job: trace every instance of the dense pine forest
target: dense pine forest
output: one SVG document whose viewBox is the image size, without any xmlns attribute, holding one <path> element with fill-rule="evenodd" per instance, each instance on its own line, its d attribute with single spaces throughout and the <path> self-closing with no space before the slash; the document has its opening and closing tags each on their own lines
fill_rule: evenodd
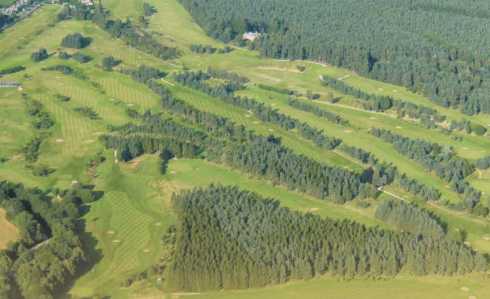
<svg viewBox="0 0 490 299">
<path fill-rule="evenodd" d="M 441 238 L 442 231 L 427 215 L 412 208 L 398 208 L 382 207 L 379 213 L 380 217 L 405 215 L 401 221 L 416 214 L 414 226 L 427 232 L 427 236 L 399 233 L 370 228 L 348 221 L 335 221 L 308 214 L 300 214 L 279 206 L 279 202 L 233 187 L 212 186 L 206 189 L 198 189 L 177 195 L 173 199 L 178 219 L 174 259 L 169 269 L 168 283 L 172 288 L 198 291 L 202 290 L 258 287 L 276 283 L 282 283 L 292 279 L 307 279 L 325 273 L 332 273 L 343 277 L 366 276 L 377 277 L 392 276 L 402 271 L 419 275 L 435 274 L 448 275 L 484 270 L 486 266 L 485 258 L 462 244 Z"/>
<path fill-rule="evenodd" d="M 459 108 L 467 114 L 490 113 L 490 80 L 488 59 L 489 41 L 486 35 L 489 24 L 490 9 L 488 1 L 420 0 L 343 1 L 323 0 L 300 1 L 296 0 L 240 0 L 236 1 L 218 0 L 180 0 L 204 29 L 211 35 L 225 41 L 239 40 L 244 32 L 258 32 L 262 34 L 256 44 L 264 55 L 280 58 L 297 59 L 311 59 L 352 69 L 361 74 L 380 80 L 405 86 L 414 91 L 422 92 L 440 105 Z"/>
</svg>

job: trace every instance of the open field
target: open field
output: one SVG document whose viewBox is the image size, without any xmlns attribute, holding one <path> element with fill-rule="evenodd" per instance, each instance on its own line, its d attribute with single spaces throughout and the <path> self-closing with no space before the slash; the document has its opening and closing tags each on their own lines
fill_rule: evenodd
<svg viewBox="0 0 490 299">
<path fill-rule="evenodd" d="M 444 278 L 440 277 L 406 278 L 402 277 L 394 280 L 360 280 L 344 281 L 333 278 L 325 278 L 315 279 L 305 282 L 294 282 L 283 285 L 259 289 L 240 291 L 228 291 L 206 294 L 186 295 L 178 296 L 178 298 L 212 298 L 220 299 L 235 298 L 240 299 L 257 298 L 287 298 L 285 299 L 302 298 L 335 299 L 356 298 L 375 299 L 379 298 L 402 299 L 414 299 L 437 298 L 451 299 L 486 298 L 490 297 L 490 290 L 487 286 L 487 280 L 480 277 L 470 278 Z"/>
<path fill-rule="evenodd" d="M 305 92 L 309 90 L 322 94 L 337 93 L 321 85 L 319 76 L 325 74 L 336 77 L 346 77 L 346 82 L 369 92 L 389 95 L 437 109 L 441 113 L 454 120 L 469 119 L 458 111 L 437 106 L 426 98 L 399 87 L 361 77 L 349 71 L 311 62 L 282 61 L 263 58 L 256 52 L 237 48 L 232 53 L 215 55 L 200 55 L 189 52 L 190 44 L 204 44 L 220 47 L 224 44 L 208 37 L 176 0 L 148 0 L 158 11 L 151 19 L 148 29 L 164 44 L 177 46 L 184 55 L 172 61 L 162 61 L 114 39 L 90 22 L 80 21 L 53 22 L 60 6 L 46 5 L 31 17 L 0 33 L 0 69 L 18 65 L 25 65 L 28 70 L 5 77 L 23 82 L 23 90 L 0 89 L 0 125 L 0 158 L 6 158 L 6 162 L 0 162 L 0 179 L 23 183 L 29 186 L 67 188 L 74 181 L 92 184 L 106 193 L 102 199 L 92 204 L 85 218 L 87 233 L 96 239 L 91 257 L 95 264 L 74 285 L 69 294 L 80 297 L 107 295 L 117 298 L 143 298 L 145 293 L 155 289 L 145 285 L 122 289 L 121 284 L 131 275 L 144 271 L 157 262 L 161 253 L 160 239 L 164 232 L 175 220 L 170 205 L 172 192 L 218 182 L 225 185 L 235 185 L 278 200 L 290 209 L 337 219 L 349 219 L 371 226 L 388 227 L 374 217 L 374 211 L 380 200 L 369 199 L 370 208 L 359 208 L 355 202 L 342 205 L 320 200 L 226 167 L 201 160 L 171 160 L 166 175 L 160 175 L 158 156 L 144 156 L 129 163 L 114 163 L 113 152 L 105 150 L 98 138 L 112 127 L 134 121 L 126 114 L 126 109 L 161 111 L 158 97 L 143 85 L 118 72 L 109 73 L 100 68 L 102 58 L 109 55 L 123 60 L 122 67 L 132 68 L 144 63 L 171 73 L 185 68 L 202 70 L 213 67 L 229 70 L 248 77 L 252 81 L 242 93 L 276 108 L 281 112 L 343 140 L 345 144 L 366 149 L 382 160 L 393 163 L 402 172 L 441 191 L 444 198 L 456 203 L 462 200 L 446 183 L 417 164 L 396 152 L 393 146 L 373 137 L 367 130 L 372 127 L 385 128 L 411 138 L 421 138 L 452 146 L 461 157 L 473 160 L 490 154 L 490 138 L 456 133 L 463 140 L 457 141 L 437 130 L 426 129 L 419 123 L 396 118 L 388 113 L 372 113 L 351 105 L 351 97 L 345 95 L 339 105 L 318 101 L 312 104 L 337 114 L 352 123 L 349 128 L 333 124 L 310 113 L 287 106 L 287 96 L 258 88 L 258 83 Z M 365 280 L 343 281 L 329 277 L 246 291 L 227 291 L 205 294 L 166 294 L 156 291 L 156 298 L 290 298 L 373 298 L 416 299 L 421 298 L 478 299 L 490 297 L 489 279 L 481 277 L 433 277 L 413 278 L 401 277 L 391 280 Z M 365 166 L 336 150 L 332 151 L 319 148 L 293 131 L 287 131 L 273 124 L 262 122 L 242 109 L 178 84 L 169 75 L 165 82 L 173 93 L 196 108 L 226 117 L 260 134 L 280 136 L 284 145 L 298 153 L 321 162 L 360 172 Z M 42 103 L 55 122 L 41 147 L 39 159 L 35 164 L 44 164 L 56 169 L 49 177 L 34 176 L 24 160 L 22 149 L 35 133 L 21 97 L 22 92 L 32 95 Z M 448 230 L 464 229 L 467 233 L 467 240 L 472 247 L 483 252 L 490 252 L 490 223 L 487 219 L 448 209 L 435 204 L 424 205 L 448 224 Z M 92 45 L 80 51 L 93 57 L 91 62 L 84 64 L 58 59 L 57 54 L 62 36 L 78 31 L 93 38 Z M 142 0 L 103 0 L 115 17 L 137 19 L 142 13 Z M 483 203 L 490 194 L 490 171 L 481 171 L 472 175 L 469 180 L 472 185 L 485 193 Z M 63 63 L 81 71 L 89 79 L 85 80 L 55 72 L 45 72 L 41 68 Z M 6 224 L 0 208 L 0 248 L 16 237 L 15 227 Z M 32 63 L 30 54 L 42 46 L 54 55 L 42 62 Z M 88 162 L 99 151 L 108 159 L 93 172 L 88 169 Z M 99 115 L 99 119 L 92 120 L 73 110 L 78 107 L 90 107 Z M 387 190 L 409 200 L 421 201 L 396 186 L 388 186 Z M 490 115 L 479 115 L 470 119 L 487 126 L 490 122 Z M 70 102 L 59 101 L 57 95 L 70 96 Z M 304 73 L 297 70 L 297 64 L 307 65 Z"/>
</svg>

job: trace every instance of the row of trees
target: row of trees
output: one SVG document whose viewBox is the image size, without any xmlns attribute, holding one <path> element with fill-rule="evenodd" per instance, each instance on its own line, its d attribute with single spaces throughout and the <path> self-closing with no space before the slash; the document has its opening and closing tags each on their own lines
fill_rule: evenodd
<svg viewBox="0 0 490 299">
<path fill-rule="evenodd" d="M 190 48 L 192 52 L 199 54 L 213 54 L 217 53 L 222 54 L 229 53 L 233 51 L 233 48 L 226 46 L 223 48 L 216 48 L 210 45 L 194 44 L 192 44 Z"/>
<path fill-rule="evenodd" d="M 26 69 L 25 67 L 21 65 L 16 65 L 18 66 L 15 66 L 3 69 L 0 70 L 0 76 L 11 74 L 23 71 Z"/>
<path fill-rule="evenodd" d="M 162 97 L 162 103 L 167 110 L 182 117 L 187 121 L 203 129 L 207 137 L 200 136 L 198 140 L 190 137 L 189 128 L 175 129 L 176 126 L 183 126 L 176 123 L 169 125 L 146 125 L 130 131 L 120 131 L 122 138 L 135 143 L 141 143 L 143 138 L 154 140 L 164 137 L 171 137 L 176 144 L 185 143 L 198 147 L 205 154 L 206 158 L 220 162 L 258 176 L 265 177 L 272 181 L 323 199 L 330 199 L 341 203 L 350 200 L 359 195 L 371 193 L 374 172 L 370 169 L 361 174 L 354 173 L 342 168 L 331 167 L 297 154 L 284 147 L 279 139 L 272 136 L 264 137 L 258 136 L 241 126 L 237 126 L 230 120 L 197 110 L 188 104 L 174 97 L 166 88 L 155 81 L 150 81 L 146 84 Z M 152 148 L 154 152 L 162 149 L 155 144 L 151 146 L 137 145 L 138 150 L 132 151 L 142 154 L 146 148 Z M 143 118 L 145 122 L 149 121 L 159 123 L 148 116 Z M 105 138 L 111 138 L 117 132 L 114 132 Z M 112 147 L 117 147 L 115 143 L 111 144 L 105 143 Z M 176 132 L 187 132 L 185 135 Z M 163 119 L 164 123 L 171 119 Z M 171 154 L 178 156 L 179 152 Z"/>
<path fill-rule="evenodd" d="M 401 100 L 397 100 L 390 96 L 372 94 L 351 86 L 343 81 L 327 75 L 322 75 L 322 84 L 330 87 L 345 94 L 351 95 L 359 99 L 363 100 L 363 107 L 368 110 L 381 111 L 392 109 L 396 111 L 399 117 L 407 117 L 420 120 L 422 124 L 428 128 L 433 128 L 437 127 L 437 123 L 443 122 L 446 118 L 445 116 L 440 114 L 434 109 L 424 106 L 417 105 L 408 101 Z"/>
<path fill-rule="evenodd" d="M 410 178 L 404 174 L 400 175 L 398 180 L 399 186 L 407 191 L 427 201 L 438 201 L 441 197 L 441 192 L 435 188 L 423 184 L 415 180 Z"/>
<path fill-rule="evenodd" d="M 200 72 L 191 72 L 189 71 L 180 73 L 175 76 L 176 81 L 185 85 L 198 89 L 227 103 L 253 112 L 256 117 L 262 121 L 276 124 L 287 130 L 297 130 L 302 137 L 312 141 L 319 146 L 328 149 L 333 149 L 341 143 L 341 140 L 325 135 L 323 130 L 316 129 L 307 124 L 280 112 L 276 109 L 250 98 L 246 97 L 233 96 L 233 92 L 237 90 L 243 86 L 243 82 L 232 80 L 223 84 L 209 84 L 205 81 L 214 78 L 224 79 L 224 76 L 216 75 L 217 71 Z"/>
<path fill-rule="evenodd" d="M 442 238 L 445 234 L 445 229 L 431 213 L 413 204 L 398 200 L 385 200 L 376 208 L 375 217 L 385 222 L 398 228 L 399 230 L 408 232 L 419 235 L 424 235 L 433 238 Z"/>
<path fill-rule="evenodd" d="M 174 257 L 168 272 L 168 286 L 173 289 L 195 291 L 260 287 L 271 284 L 287 282 L 292 279 L 306 279 L 327 273 L 345 277 L 356 277 L 360 276 L 381 277 L 394 276 L 401 272 L 422 275 L 434 274 L 449 275 L 486 271 L 487 267 L 486 259 L 463 244 L 442 238 L 408 233 L 398 233 L 377 228 L 368 228 L 350 221 L 340 221 L 322 218 L 316 215 L 293 212 L 280 206 L 278 202 L 234 187 L 211 186 L 205 189 L 197 189 L 174 196 L 173 202 L 177 216 L 176 236 Z"/>
<path fill-rule="evenodd" d="M 133 79 L 133 80 L 137 81 L 141 83 L 146 83 L 154 79 L 160 79 L 166 76 L 166 73 L 156 68 L 144 65 L 140 65 L 137 69 L 133 69 L 123 70 L 122 72 L 130 75 Z"/>
<path fill-rule="evenodd" d="M 27 94 L 23 94 L 23 97 L 26 108 L 28 114 L 32 119 L 32 123 L 34 128 L 39 130 L 43 130 L 51 128 L 55 123 L 50 114 L 45 110 L 44 105 L 40 101 L 30 98 Z"/>
<path fill-rule="evenodd" d="M 303 111 L 312 113 L 329 121 L 336 124 L 343 126 L 350 126 L 349 121 L 334 113 L 318 107 L 312 104 L 290 97 L 288 100 L 288 105 L 292 107 Z"/>
<path fill-rule="evenodd" d="M 481 192 L 473 188 L 464 179 L 475 171 L 475 167 L 465 159 L 458 157 L 452 148 L 423 140 L 419 139 L 412 139 L 396 134 L 384 129 L 372 128 L 371 133 L 375 136 L 394 145 L 396 150 L 409 158 L 418 162 L 429 171 L 434 171 L 440 177 L 450 184 L 454 191 L 464 195 L 465 202 L 468 208 L 473 208 L 480 202 Z"/>
<path fill-rule="evenodd" d="M 0 205 L 7 213 L 8 219 L 16 225 L 20 232 L 20 240 L 9 246 L 7 250 L 0 252 L 0 298 L 23 298 L 27 299 L 52 298 L 68 285 L 86 260 L 85 252 L 79 235 L 82 228 L 79 224 L 79 219 L 85 210 L 83 205 L 97 199 L 100 195 L 88 188 L 78 185 L 67 191 L 53 190 L 58 200 L 38 189 L 28 189 L 21 185 L 8 182 L 0 182 Z"/>
<path fill-rule="evenodd" d="M 410 178 L 405 174 L 400 174 L 398 170 L 394 165 L 385 163 L 378 160 L 372 153 L 356 147 L 352 147 L 344 144 L 339 149 L 343 152 L 365 164 L 370 165 L 376 169 L 378 169 L 378 178 L 375 185 L 380 186 L 391 184 L 395 179 L 403 189 L 427 201 L 435 201 L 440 199 L 441 195 L 437 189 L 423 184 L 415 180 Z"/>
<path fill-rule="evenodd" d="M 260 37 L 253 43 L 253 47 L 259 48 L 263 55 L 285 59 L 310 59 L 352 69 L 365 76 L 407 87 L 413 91 L 423 93 L 434 102 L 447 107 L 456 107 L 468 114 L 490 113 L 490 71 L 489 56 L 490 42 L 486 37 L 486 29 L 490 25 L 490 21 L 487 17 L 488 6 L 486 0 L 463 2 L 455 0 L 444 1 L 432 0 L 361 2 L 357 1 L 311 0 L 306 6 L 302 0 L 240 0 L 236 1 L 218 0 L 207 1 L 205 6 L 200 0 L 181 0 L 183 4 L 203 28 L 212 36 L 225 41 L 240 40 L 244 32 L 261 32 Z M 384 17 L 379 17 L 379 11 L 385 12 Z"/>
<path fill-rule="evenodd" d="M 175 80 L 180 83 L 189 87 L 200 90 L 209 95 L 216 97 L 221 97 L 232 96 L 235 91 L 242 89 L 247 81 L 247 79 L 235 74 L 229 72 L 210 69 L 207 71 L 184 71 L 179 73 L 174 76 Z M 211 81 L 212 78 L 222 79 L 220 80 Z"/>
</svg>

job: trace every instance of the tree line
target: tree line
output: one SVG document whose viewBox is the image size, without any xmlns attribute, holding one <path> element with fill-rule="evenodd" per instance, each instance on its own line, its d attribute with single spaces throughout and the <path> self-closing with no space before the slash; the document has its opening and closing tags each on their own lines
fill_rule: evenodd
<svg viewBox="0 0 490 299">
<path fill-rule="evenodd" d="M 381 161 L 371 153 L 363 149 L 342 144 L 339 148 L 340 151 L 358 160 L 364 164 L 371 165 L 376 171 L 373 181 L 376 186 L 381 186 L 390 184 L 395 181 L 405 190 L 427 201 L 436 201 L 440 199 L 441 193 L 436 189 L 421 183 L 414 179 L 409 178 L 406 174 L 401 174 L 395 166 Z"/>
<path fill-rule="evenodd" d="M 233 92 L 243 87 L 243 81 L 231 80 L 222 84 L 209 84 L 205 81 L 214 78 L 219 78 L 223 79 L 223 76 L 217 76 L 216 71 L 200 72 L 185 71 L 180 73 L 175 76 L 176 81 L 184 85 L 197 89 L 217 98 L 227 103 L 253 112 L 256 117 L 262 121 L 276 124 L 286 130 L 297 130 L 300 135 L 305 138 L 312 141 L 317 145 L 323 148 L 329 149 L 333 149 L 341 143 L 341 140 L 336 138 L 325 135 L 324 131 L 314 128 L 307 124 L 280 112 L 276 109 L 250 98 L 246 97 L 234 96 Z"/>
<path fill-rule="evenodd" d="M 229 53 L 233 51 L 233 48 L 226 46 L 223 48 L 217 48 L 210 45 L 197 44 L 193 44 L 190 46 L 190 50 L 194 53 L 201 54 L 213 54 L 217 53 L 220 54 L 224 54 Z"/>
<path fill-rule="evenodd" d="M 364 100 L 362 104 L 364 109 L 376 111 L 385 111 L 391 109 L 395 110 L 399 117 L 407 117 L 420 120 L 423 125 L 428 128 L 436 128 L 438 123 L 444 122 L 446 120 L 446 116 L 440 114 L 434 109 L 428 107 L 415 104 L 405 100 L 397 100 L 390 96 L 372 94 L 350 85 L 339 79 L 327 75 L 323 75 L 321 80 L 323 85 L 327 86 L 345 94 L 353 96 L 358 99 Z"/>
<path fill-rule="evenodd" d="M 132 154 L 127 157 L 135 158 L 134 153 L 143 154 L 147 148 L 153 153 L 168 147 L 164 138 L 170 138 L 176 144 L 182 144 L 195 145 L 197 149 L 194 156 L 204 154 L 207 159 L 226 164 L 230 166 L 255 175 L 267 178 L 274 182 L 312 195 L 322 199 L 329 199 L 340 203 L 351 200 L 357 196 L 364 196 L 372 193 L 373 171 L 369 169 L 360 174 L 340 168 L 328 166 L 301 155 L 296 154 L 282 145 L 280 139 L 272 136 L 259 136 L 242 126 L 238 126 L 229 120 L 197 109 L 173 96 L 169 90 L 154 80 L 150 80 L 147 85 L 161 96 L 163 105 L 168 111 L 183 118 L 197 128 L 190 128 L 168 118 L 159 116 L 162 120 L 158 120 L 147 114 L 142 120 L 149 123 L 127 131 L 129 127 L 118 129 L 102 138 L 106 145 L 121 152 L 128 152 L 120 145 L 126 143 Z M 183 153 L 170 150 L 171 154 L 177 157 Z M 152 124 L 161 122 L 173 122 L 172 125 Z M 189 136 L 199 136 L 198 140 Z M 198 130 L 191 134 L 191 130 Z M 183 134 L 178 132 L 188 132 Z"/>
<path fill-rule="evenodd" d="M 417 275 L 451 275 L 487 271 L 487 262 L 485 257 L 462 244 L 439 236 L 433 237 L 428 234 L 420 235 L 405 232 L 401 233 L 375 228 L 369 228 L 351 221 L 326 219 L 312 214 L 304 214 L 281 207 L 278 201 L 233 187 L 213 186 L 203 189 L 196 189 L 175 195 L 172 200 L 177 216 L 175 247 L 173 261 L 169 266 L 167 284 L 172 289 L 192 291 L 202 291 L 216 289 L 252 288 L 285 282 L 295 279 L 307 279 L 327 273 L 343 277 L 392 277 L 401 272 Z"/>
<path fill-rule="evenodd" d="M 0 252 L 0 298 L 23 298 L 28 299 L 47 298 L 55 298 L 72 280 L 87 260 L 82 240 L 79 236 L 83 229 L 80 222 L 80 218 L 86 210 L 83 205 L 94 201 L 102 194 L 82 185 L 74 185 L 72 189 L 66 190 L 52 190 L 52 195 L 45 191 L 37 189 L 28 189 L 22 185 L 4 181 L 0 183 L 0 207 L 6 210 L 8 219 L 19 229 L 20 239 L 11 245 L 5 250 Z"/>
<path fill-rule="evenodd" d="M 427 211 L 413 204 L 398 200 L 385 200 L 376 208 L 375 217 L 385 222 L 398 228 L 399 230 L 419 235 L 424 235 L 433 238 L 442 238 L 445 234 L 445 229 L 433 215 Z"/>
<path fill-rule="evenodd" d="M 227 42 L 241 40 L 244 32 L 260 32 L 260 37 L 250 45 L 260 50 L 263 55 L 284 59 L 309 59 L 351 69 L 364 76 L 391 83 L 404 86 L 413 91 L 422 93 L 439 105 L 457 108 L 468 114 L 490 113 L 489 54 L 490 43 L 485 34 L 490 23 L 490 19 L 481 15 L 487 15 L 488 7 L 486 0 L 463 2 L 455 0 L 441 1 L 429 1 L 423 0 L 405 1 L 401 0 L 368 2 L 324 0 L 312 0 L 306 5 L 301 0 L 258 0 L 254 1 L 240 0 L 231 2 L 224 0 L 210 0 L 204 6 L 200 0 L 182 0 L 181 2 L 194 18 L 211 36 Z M 379 18 L 379 11 L 386 12 L 383 18 Z"/>
<path fill-rule="evenodd" d="M 289 96 L 288 101 L 288 105 L 292 107 L 303 111 L 312 113 L 333 123 L 343 126 L 350 126 L 349 121 L 334 113 L 318 107 L 312 104 L 297 99 Z"/>
<path fill-rule="evenodd" d="M 419 139 L 412 139 L 396 134 L 384 129 L 374 128 L 370 130 L 373 135 L 393 145 L 397 151 L 411 159 L 417 161 L 425 168 L 430 171 L 434 171 L 436 175 L 440 177 L 451 185 L 452 189 L 458 193 L 463 194 L 466 206 L 471 209 L 475 207 L 480 202 L 481 192 L 474 188 L 464 179 L 474 172 L 475 168 L 473 164 L 462 158 L 458 157 L 452 148 L 423 140 Z"/>
</svg>

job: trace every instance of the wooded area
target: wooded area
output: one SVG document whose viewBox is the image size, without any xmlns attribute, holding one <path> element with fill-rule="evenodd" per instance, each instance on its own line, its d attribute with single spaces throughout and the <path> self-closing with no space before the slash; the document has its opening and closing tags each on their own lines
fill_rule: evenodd
<svg viewBox="0 0 490 299">
<path fill-rule="evenodd" d="M 405 1 L 401 0 L 361 1 L 309 0 L 305 1 L 291 0 L 239 0 L 235 1 L 221 0 L 180 0 L 198 22 L 212 36 L 225 41 L 240 40 L 244 32 L 260 32 L 261 36 L 254 42 L 263 54 L 275 58 L 310 59 L 352 69 L 363 75 L 383 81 L 405 86 L 412 90 L 421 92 L 440 105 L 459 108 L 467 114 L 490 113 L 490 87 L 489 56 L 490 43 L 486 35 L 490 22 L 488 1 L 426 0 Z M 383 11 L 383 18 L 378 14 Z"/>
<path fill-rule="evenodd" d="M 307 279 L 325 273 L 330 273 L 344 277 L 368 276 L 377 278 L 393 276 L 402 271 L 418 275 L 436 274 L 443 275 L 484 271 L 487 263 L 484 257 L 460 243 L 436 236 L 397 233 L 376 228 L 370 228 L 348 221 L 336 221 L 309 214 L 294 212 L 279 206 L 279 202 L 233 187 L 212 186 L 206 189 L 197 189 L 174 196 L 173 201 L 178 218 L 174 260 L 169 269 L 168 284 L 175 289 L 198 291 L 213 289 L 249 288 L 287 282 L 292 279 Z"/>
</svg>

